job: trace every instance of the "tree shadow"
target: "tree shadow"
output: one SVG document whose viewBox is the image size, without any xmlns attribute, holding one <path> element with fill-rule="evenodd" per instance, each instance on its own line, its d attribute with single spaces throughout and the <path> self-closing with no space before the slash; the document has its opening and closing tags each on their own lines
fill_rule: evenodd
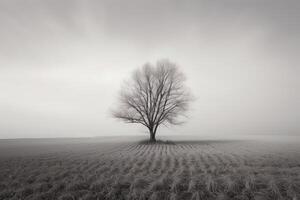
<svg viewBox="0 0 300 200">
<path fill-rule="evenodd" d="M 154 145 L 158 144 L 173 145 L 177 144 L 173 141 L 169 140 L 156 140 L 156 142 L 154 142 L 147 140 L 143 140 L 138 143 L 139 144 Z"/>
<path fill-rule="evenodd" d="M 233 143 L 246 142 L 243 140 L 173 140 L 175 141 L 169 140 L 157 140 L 156 142 L 152 142 L 148 140 L 143 140 L 139 142 L 139 144 L 154 145 L 158 144 L 173 145 L 186 145 L 190 144 L 197 145 L 204 145 L 221 144 L 228 144 Z"/>
</svg>

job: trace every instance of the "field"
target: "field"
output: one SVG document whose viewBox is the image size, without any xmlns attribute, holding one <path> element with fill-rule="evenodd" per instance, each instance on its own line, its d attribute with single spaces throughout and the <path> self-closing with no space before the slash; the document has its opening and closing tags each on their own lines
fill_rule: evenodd
<svg viewBox="0 0 300 200">
<path fill-rule="evenodd" d="M 297 142 L 292 143 L 259 141 L 227 141 L 217 140 L 195 141 L 182 141 L 153 144 L 149 144 L 131 140 L 118 141 L 100 138 L 96 139 L 39 139 L 17 140 L 0 140 L 0 200 L 13 199 L 34 199 L 39 200 L 48 199 L 71 200 L 105 199 L 162 200 L 166 199 L 175 200 L 191 199 L 195 200 L 210 199 L 290 199 L 295 200 L 300 198 L 300 148 Z"/>
</svg>

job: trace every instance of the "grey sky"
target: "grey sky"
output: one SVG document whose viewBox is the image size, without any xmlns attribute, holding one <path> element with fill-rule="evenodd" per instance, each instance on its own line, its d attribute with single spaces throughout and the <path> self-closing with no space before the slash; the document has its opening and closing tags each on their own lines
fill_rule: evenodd
<svg viewBox="0 0 300 200">
<path fill-rule="evenodd" d="M 160 133 L 219 135 L 234 134 L 266 134 L 299 135 L 300 125 L 299 107 L 300 97 L 299 68 L 300 36 L 300 3 L 296 0 L 233 0 L 223 1 L 209 0 L 205 1 L 195 0 L 188 1 L 170 0 L 153 1 L 137 0 L 132 1 L 98 0 L 0 0 L 0 138 L 29 137 L 65 137 L 137 134 L 144 134 L 145 130 L 138 126 L 127 125 L 110 118 L 109 109 L 113 107 L 123 80 L 129 77 L 132 71 L 146 62 L 154 62 L 160 58 L 168 58 L 172 61 L 178 63 L 188 79 L 187 83 L 197 99 L 191 106 L 190 118 L 184 126 L 175 128 L 162 129 Z"/>
</svg>

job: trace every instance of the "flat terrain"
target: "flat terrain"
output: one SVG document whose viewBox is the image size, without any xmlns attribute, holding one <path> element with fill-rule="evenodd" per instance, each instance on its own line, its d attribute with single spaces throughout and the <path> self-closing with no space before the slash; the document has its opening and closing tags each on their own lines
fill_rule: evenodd
<svg viewBox="0 0 300 200">
<path fill-rule="evenodd" d="M 297 142 L 292 143 L 264 141 L 227 141 L 217 140 L 195 141 L 179 141 L 172 143 L 149 144 L 132 141 L 120 141 L 97 138 L 91 139 L 38 139 L 16 140 L 0 140 L 0 199 L 57 199 L 66 200 L 89 199 L 136 199 L 179 200 L 192 199 L 196 200 L 209 199 L 300 199 L 300 148 Z"/>
</svg>

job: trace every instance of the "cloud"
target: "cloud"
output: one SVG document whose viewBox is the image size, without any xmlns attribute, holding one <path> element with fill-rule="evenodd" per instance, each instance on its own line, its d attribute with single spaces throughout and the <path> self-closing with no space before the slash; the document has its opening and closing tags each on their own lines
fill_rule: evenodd
<svg viewBox="0 0 300 200">
<path fill-rule="evenodd" d="M 196 1 L 158 0 L 154 1 L 134 0 L 127 1 L 115 0 L 74 0 L 30 0 L 25 2 L 20 0 L 5 0 L 0 2 L 0 90 L 0 137 L 81 136 L 138 133 L 143 129 L 136 129 L 113 120 L 109 116 L 109 108 L 113 106 L 119 89 L 123 79 L 130 76 L 131 71 L 146 62 L 153 62 L 160 58 L 167 58 L 178 63 L 187 75 L 189 86 L 198 98 L 191 112 L 192 117 L 183 128 L 171 129 L 174 133 L 183 129 L 187 132 L 224 134 L 235 132 L 241 134 L 299 134 L 299 81 L 298 77 L 300 61 L 297 54 L 300 50 L 300 40 L 298 36 L 300 30 L 299 1 L 260 0 Z M 163 129 L 166 133 L 171 131 Z"/>
</svg>

